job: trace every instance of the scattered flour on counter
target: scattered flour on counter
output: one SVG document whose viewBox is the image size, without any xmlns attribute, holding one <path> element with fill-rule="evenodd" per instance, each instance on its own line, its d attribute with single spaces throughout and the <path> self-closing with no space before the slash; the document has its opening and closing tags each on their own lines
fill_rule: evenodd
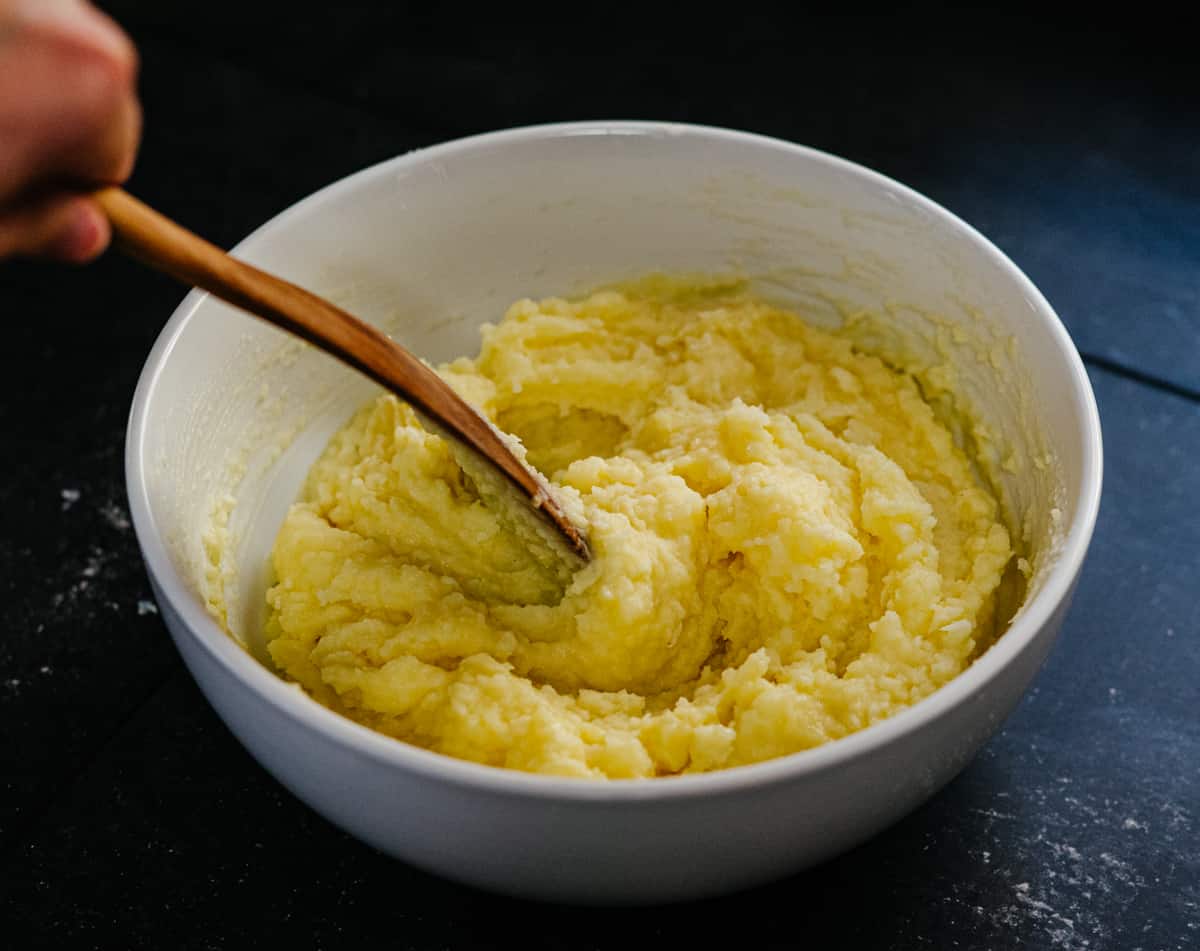
<svg viewBox="0 0 1200 951">
<path fill-rule="evenodd" d="M 951 902 L 966 915 L 980 920 L 980 926 L 1006 938 L 995 947 L 1033 946 L 1075 951 L 1114 947 L 1119 935 L 1131 936 L 1130 918 L 1144 913 L 1149 890 L 1161 888 L 1160 872 L 1148 858 L 1140 836 L 1153 834 L 1174 821 L 1173 837 L 1191 829 L 1192 817 L 1175 799 L 1127 802 L 1088 793 L 1082 777 L 1051 776 L 1025 787 L 1020 798 L 993 792 L 969 810 L 979 830 L 978 847 L 971 851 L 983 882 L 956 887 Z M 1145 949 L 1178 947 L 1174 944 L 1146 943 Z M 1174 900 L 1175 907 L 1188 907 L 1185 900 Z"/>
<path fill-rule="evenodd" d="M 1074 919 L 1063 915 L 1046 902 L 1031 895 L 1029 883 L 1023 882 L 1014 886 L 1016 905 L 1026 916 L 1043 925 L 1053 947 L 1060 948 L 1088 948 L 1091 942 L 1077 933 Z"/>
<path fill-rule="evenodd" d="M 105 582 L 112 573 L 113 566 L 119 562 L 120 552 L 91 545 L 81 566 L 73 568 L 69 565 L 64 565 L 64 579 L 73 578 L 72 582 L 51 596 L 51 605 L 55 610 L 66 608 L 80 608 L 89 613 L 96 607 L 103 606 L 114 607 L 114 603 L 104 597 Z"/>
<path fill-rule="evenodd" d="M 1166 815 L 1169 828 L 1173 830 L 1177 830 L 1184 827 L 1190 829 L 1192 824 L 1190 814 L 1182 807 L 1175 803 L 1168 802 L 1161 805 L 1160 811 Z"/>
<path fill-rule="evenodd" d="M 101 550 L 93 550 L 92 554 L 89 556 L 81 573 L 84 578 L 89 579 L 93 578 L 98 575 L 103 565 L 103 560 L 104 552 Z"/>
<path fill-rule="evenodd" d="M 120 532 L 127 532 L 132 526 L 127 512 L 121 505 L 109 499 L 99 509 L 101 515 L 110 526 Z"/>
</svg>

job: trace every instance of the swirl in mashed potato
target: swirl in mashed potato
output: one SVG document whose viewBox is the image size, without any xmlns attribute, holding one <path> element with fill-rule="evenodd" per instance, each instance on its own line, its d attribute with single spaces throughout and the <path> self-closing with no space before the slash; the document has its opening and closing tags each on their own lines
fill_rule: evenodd
<svg viewBox="0 0 1200 951">
<path fill-rule="evenodd" d="M 497 326 L 484 328 L 482 353 L 440 369 L 453 386 L 524 444 L 530 461 L 553 479 L 589 535 L 595 558 L 567 584 L 508 533 L 462 473 L 442 440 L 423 431 L 407 406 L 387 395 L 366 406 L 333 438 L 285 521 L 274 549 L 268 639 L 277 668 L 324 704 L 380 732 L 455 757 L 532 772 L 585 777 L 648 777 L 727 768 L 814 747 L 874 724 L 925 697 L 961 672 L 993 634 L 994 595 L 1013 552 L 996 503 L 910 377 L 783 310 L 729 287 L 686 288 L 650 282 L 577 300 L 519 301 Z"/>
</svg>

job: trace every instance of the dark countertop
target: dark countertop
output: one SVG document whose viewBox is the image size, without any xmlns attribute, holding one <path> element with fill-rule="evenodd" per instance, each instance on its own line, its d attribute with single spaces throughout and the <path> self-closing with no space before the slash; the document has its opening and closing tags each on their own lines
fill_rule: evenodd
<svg viewBox="0 0 1200 951">
<path fill-rule="evenodd" d="M 700 904 L 622 911 L 528 906 L 450 885 L 376 854 L 319 818 L 280 787 L 234 741 L 196 690 L 158 618 L 130 528 L 121 466 L 125 420 L 140 365 L 182 291 L 114 255 L 81 271 L 37 263 L 0 263 L 0 308 L 11 344 L 0 386 L 0 514 L 0 927 L 12 947 L 226 948 L 272 937 L 307 946 L 489 947 L 508 939 L 539 947 L 618 947 L 637 940 L 706 942 L 724 920 L 749 921 L 755 945 L 920 948 L 1192 949 L 1200 946 L 1200 271 L 1200 91 L 1192 62 L 1161 37 L 1149 48 L 1120 27 L 1029 31 L 1016 21 L 954 22 L 955 40 L 896 16 L 886 21 L 813 19 L 791 34 L 750 18 L 728 29 L 616 23 L 600 13 L 577 24 L 479 24 L 462 14 L 416 15 L 399 4 L 346 4 L 336 18 L 305 4 L 113 1 L 107 4 L 142 47 L 147 138 L 131 189 L 218 242 L 230 244 L 303 194 L 376 160 L 462 134 L 533 122 L 601 116 L 674 119 L 745 128 L 821 147 L 882 170 L 940 201 L 994 239 L 1048 294 L 1086 357 L 1104 424 L 1106 471 L 1101 519 L 1072 613 L 1043 673 L 1003 730 L 956 780 L 915 813 L 852 853 L 764 889 Z"/>
</svg>

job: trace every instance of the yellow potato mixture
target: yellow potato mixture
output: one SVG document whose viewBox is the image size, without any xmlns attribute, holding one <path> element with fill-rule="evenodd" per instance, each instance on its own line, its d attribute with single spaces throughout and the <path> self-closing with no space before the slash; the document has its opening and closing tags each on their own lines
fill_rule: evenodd
<svg viewBox="0 0 1200 951">
<path fill-rule="evenodd" d="M 594 559 L 572 575 L 544 550 L 531 550 L 485 505 L 440 438 L 424 432 L 407 406 L 387 395 L 366 406 L 333 438 L 287 518 L 274 549 L 268 637 L 270 654 L 281 671 L 331 708 L 382 733 L 456 757 L 526 771 L 580 777 L 655 777 L 752 763 L 833 741 L 903 710 L 954 678 L 993 636 L 994 595 L 1013 551 L 997 505 L 909 376 L 733 286 L 692 288 L 648 282 L 578 300 L 520 301 L 484 332 L 481 354 L 440 369 L 452 385 L 525 446 L 530 461 L 553 479 L 590 538 Z"/>
</svg>

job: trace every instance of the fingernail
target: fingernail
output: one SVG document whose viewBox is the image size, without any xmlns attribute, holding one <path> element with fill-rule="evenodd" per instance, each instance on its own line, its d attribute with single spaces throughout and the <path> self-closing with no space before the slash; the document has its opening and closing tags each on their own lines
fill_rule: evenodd
<svg viewBox="0 0 1200 951">
<path fill-rule="evenodd" d="M 132 53 L 132 43 L 114 22 L 89 3 L 78 0 L 20 0 L 16 7 L 16 15 L 25 23 L 69 37 L 84 45 L 110 54 L 121 59 L 129 58 Z"/>
</svg>

